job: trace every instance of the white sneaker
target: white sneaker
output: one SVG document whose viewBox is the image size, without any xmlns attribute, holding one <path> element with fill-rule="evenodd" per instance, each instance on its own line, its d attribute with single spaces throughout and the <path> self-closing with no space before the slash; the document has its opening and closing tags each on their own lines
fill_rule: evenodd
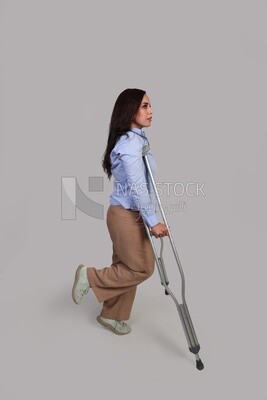
<svg viewBox="0 0 267 400">
<path fill-rule="evenodd" d="M 73 300 L 76 304 L 80 304 L 81 301 L 83 296 L 88 293 L 90 287 L 87 276 L 87 267 L 81 264 L 81 266 L 80 264 L 76 270 L 75 277 L 75 278 L 72 290 L 72 296 Z"/>
<path fill-rule="evenodd" d="M 131 328 L 129 325 L 122 321 L 109 319 L 104 318 L 99 315 L 96 319 L 102 325 L 113 331 L 115 333 L 121 335 L 127 334 L 131 332 Z"/>
</svg>

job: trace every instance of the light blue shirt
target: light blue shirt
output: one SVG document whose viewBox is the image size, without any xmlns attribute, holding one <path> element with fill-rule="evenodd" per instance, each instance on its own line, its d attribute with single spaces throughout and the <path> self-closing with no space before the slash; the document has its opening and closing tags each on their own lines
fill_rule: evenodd
<svg viewBox="0 0 267 400">
<path fill-rule="evenodd" d="M 110 156 L 112 167 L 111 171 L 114 178 L 114 190 L 110 197 L 110 205 L 121 205 L 125 208 L 139 211 L 144 221 L 148 227 L 152 227 L 159 223 L 156 211 L 157 207 L 157 202 L 154 190 L 142 157 L 142 148 L 149 143 L 144 131 L 137 128 L 133 128 L 128 132 L 128 137 L 125 135 L 121 136 L 111 152 Z M 153 155 L 149 150 L 147 156 L 152 172 L 154 178 L 157 166 Z"/>
</svg>

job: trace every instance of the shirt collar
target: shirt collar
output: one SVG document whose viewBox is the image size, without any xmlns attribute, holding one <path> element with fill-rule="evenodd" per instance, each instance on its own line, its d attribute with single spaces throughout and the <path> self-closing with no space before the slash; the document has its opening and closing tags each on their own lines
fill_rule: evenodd
<svg viewBox="0 0 267 400">
<path fill-rule="evenodd" d="M 138 134 L 139 135 L 144 136 L 142 137 L 146 137 L 145 133 L 142 129 L 136 128 L 131 128 L 130 131 L 131 131 Z"/>
</svg>

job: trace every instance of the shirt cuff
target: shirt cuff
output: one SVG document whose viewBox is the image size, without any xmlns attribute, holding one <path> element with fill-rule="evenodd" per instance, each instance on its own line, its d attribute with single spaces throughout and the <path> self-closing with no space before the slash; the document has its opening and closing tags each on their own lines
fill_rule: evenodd
<svg viewBox="0 0 267 400">
<path fill-rule="evenodd" d="M 143 215 L 142 216 L 142 217 L 144 221 L 148 226 L 150 228 L 158 224 L 159 222 L 158 218 L 156 214 L 153 214 L 149 216 Z"/>
</svg>

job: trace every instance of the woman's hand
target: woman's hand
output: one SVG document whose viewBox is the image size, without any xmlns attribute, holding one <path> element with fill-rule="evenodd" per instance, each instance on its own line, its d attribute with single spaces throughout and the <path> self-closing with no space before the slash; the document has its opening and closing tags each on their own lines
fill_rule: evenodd
<svg viewBox="0 0 267 400">
<path fill-rule="evenodd" d="M 168 230 L 165 224 L 159 223 L 156 225 L 149 229 L 156 238 L 161 237 L 168 236 L 169 234 Z"/>
</svg>

